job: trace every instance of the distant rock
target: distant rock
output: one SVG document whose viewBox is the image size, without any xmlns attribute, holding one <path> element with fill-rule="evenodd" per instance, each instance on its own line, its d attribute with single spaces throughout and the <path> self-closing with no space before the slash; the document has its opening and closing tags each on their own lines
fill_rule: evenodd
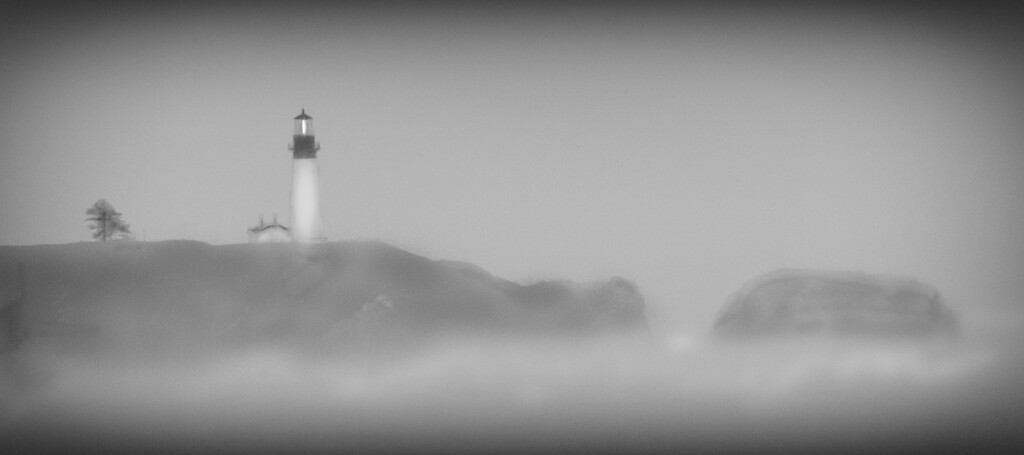
<svg viewBox="0 0 1024 455">
<path fill-rule="evenodd" d="M 752 280 L 735 295 L 720 314 L 714 325 L 715 334 L 733 337 L 796 334 L 821 334 L 833 336 L 868 337 L 913 337 L 946 336 L 955 334 L 957 326 L 956 318 L 943 302 L 939 292 L 933 287 L 909 278 L 848 272 L 833 272 L 809 270 L 784 270 L 767 274 Z"/>
<path fill-rule="evenodd" d="M 385 344 L 418 345 L 432 339 L 471 333 L 490 335 L 570 335 L 647 331 L 644 299 L 635 284 L 620 277 L 587 285 L 555 280 L 525 285 L 497 278 L 473 264 L 432 260 L 379 242 L 345 242 L 308 245 L 288 244 L 247 244 L 216 246 L 190 241 L 161 242 L 101 242 L 58 245 L 0 247 L 0 277 L 5 301 L 17 298 L 22 309 L 18 324 L 26 332 L 27 342 L 76 338 L 74 345 L 142 351 L 201 352 L 221 345 L 298 343 L 305 346 L 372 348 Z"/>
</svg>

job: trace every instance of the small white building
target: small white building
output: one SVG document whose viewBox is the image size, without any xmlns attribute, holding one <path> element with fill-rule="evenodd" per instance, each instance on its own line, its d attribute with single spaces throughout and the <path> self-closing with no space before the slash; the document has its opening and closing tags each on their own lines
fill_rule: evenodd
<svg viewBox="0 0 1024 455">
<path fill-rule="evenodd" d="M 259 225 L 252 227 L 248 229 L 249 243 L 284 243 L 292 241 L 292 235 L 290 230 L 286 227 L 278 223 L 276 213 L 271 224 L 266 224 L 262 216 L 260 218 Z"/>
</svg>

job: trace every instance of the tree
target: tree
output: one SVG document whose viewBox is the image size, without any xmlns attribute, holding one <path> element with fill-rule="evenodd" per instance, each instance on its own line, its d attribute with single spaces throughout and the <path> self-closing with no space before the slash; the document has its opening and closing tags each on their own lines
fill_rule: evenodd
<svg viewBox="0 0 1024 455">
<path fill-rule="evenodd" d="M 122 214 L 118 212 L 104 199 L 100 199 L 91 207 L 86 212 L 87 216 L 86 221 L 91 221 L 89 228 L 94 230 L 93 238 L 105 241 L 117 235 L 124 237 L 131 234 L 129 225 L 120 218 Z"/>
</svg>

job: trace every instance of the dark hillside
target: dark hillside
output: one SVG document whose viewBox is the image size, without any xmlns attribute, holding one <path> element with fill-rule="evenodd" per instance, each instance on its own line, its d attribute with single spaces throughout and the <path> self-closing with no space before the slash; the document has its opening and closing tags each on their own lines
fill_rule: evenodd
<svg viewBox="0 0 1024 455">
<path fill-rule="evenodd" d="M 193 353 L 220 346 L 267 343 L 294 343 L 326 349 L 353 347 L 367 342 L 416 345 L 430 339 L 465 333 L 555 335 L 646 330 L 643 298 L 634 284 L 622 278 L 584 285 L 558 281 L 522 285 L 498 278 L 471 264 L 431 260 L 385 244 L 373 242 L 348 242 L 311 245 L 279 244 L 214 246 L 190 240 L 152 243 L 116 242 L 14 247 L 0 247 L 0 292 L 8 309 L 4 328 L 8 345 L 44 343 L 98 351 Z"/>
</svg>

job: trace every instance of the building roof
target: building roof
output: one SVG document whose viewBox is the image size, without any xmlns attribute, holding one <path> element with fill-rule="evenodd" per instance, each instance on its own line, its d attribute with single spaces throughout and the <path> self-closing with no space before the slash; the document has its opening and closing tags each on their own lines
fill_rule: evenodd
<svg viewBox="0 0 1024 455">
<path fill-rule="evenodd" d="M 278 223 L 276 213 L 274 216 L 273 222 L 269 224 L 265 223 L 262 216 L 260 218 L 260 224 L 257 226 L 249 228 L 248 231 L 252 233 L 260 232 L 271 229 L 280 229 L 286 231 L 290 229 Z"/>
<path fill-rule="evenodd" d="M 299 120 L 308 119 L 313 119 L 305 113 L 304 108 L 303 108 L 301 113 L 293 119 Z"/>
<path fill-rule="evenodd" d="M 278 229 L 286 231 L 291 231 L 286 227 L 277 223 L 249 228 L 249 231 L 254 233 L 268 230 L 273 229 Z"/>
</svg>

